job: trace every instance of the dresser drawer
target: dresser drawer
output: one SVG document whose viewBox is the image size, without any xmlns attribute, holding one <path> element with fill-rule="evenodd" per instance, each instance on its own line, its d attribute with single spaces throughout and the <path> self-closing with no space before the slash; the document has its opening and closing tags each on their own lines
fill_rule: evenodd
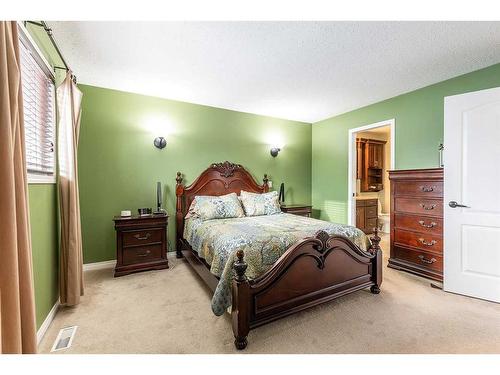
<svg viewBox="0 0 500 375">
<path fill-rule="evenodd" d="M 443 234 L 443 220 L 440 218 L 428 217 L 417 215 L 410 215 L 397 213 L 395 214 L 394 225 L 395 228 L 416 231 L 424 233 L 439 235 Z"/>
<path fill-rule="evenodd" d="M 377 218 L 377 206 L 369 206 L 365 207 L 365 212 L 366 218 Z"/>
<path fill-rule="evenodd" d="M 397 212 L 412 213 L 421 215 L 430 216 L 442 217 L 443 213 L 443 205 L 442 200 L 432 199 L 424 199 L 416 198 L 416 199 L 396 197 L 395 200 L 395 211 Z"/>
<path fill-rule="evenodd" d="M 399 244 L 410 246 L 422 249 L 422 250 L 442 254 L 443 245 L 441 236 L 431 234 L 427 234 L 396 229 L 394 232 L 394 241 Z"/>
<path fill-rule="evenodd" d="M 427 181 L 423 180 L 421 181 L 405 181 L 395 182 L 393 186 L 395 196 L 396 195 L 418 196 L 434 198 L 439 198 L 443 197 L 443 181 Z"/>
<path fill-rule="evenodd" d="M 378 218 L 376 217 L 374 218 L 368 218 L 366 219 L 365 228 L 365 233 L 373 233 L 375 228 L 377 227 L 377 222 Z"/>
<path fill-rule="evenodd" d="M 122 261 L 123 265 L 136 264 L 145 263 L 162 259 L 162 244 L 157 244 L 159 245 L 154 245 L 134 247 L 124 248 Z"/>
<path fill-rule="evenodd" d="M 443 268 L 443 260 L 442 256 L 437 255 L 428 253 L 424 251 L 402 248 L 404 247 L 394 246 L 394 258 L 409 262 L 422 267 L 439 272 L 442 272 Z"/>
<path fill-rule="evenodd" d="M 356 205 L 359 206 L 377 206 L 378 204 L 378 200 L 376 199 L 356 199 Z"/>
<path fill-rule="evenodd" d="M 163 229 L 142 229 L 144 230 L 123 231 L 123 247 L 133 246 L 144 245 L 156 243 L 160 243 L 162 240 L 162 235 Z"/>
</svg>

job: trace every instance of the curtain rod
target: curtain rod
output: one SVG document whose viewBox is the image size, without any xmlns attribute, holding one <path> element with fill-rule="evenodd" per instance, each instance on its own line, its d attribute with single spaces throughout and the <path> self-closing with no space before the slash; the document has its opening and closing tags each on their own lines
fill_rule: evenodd
<svg viewBox="0 0 500 375">
<path fill-rule="evenodd" d="M 53 36 L 52 29 L 48 27 L 48 26 L 45 21 L 38 22 L 34 21 L 23 21 L 26 23 L 24 24 L 29 23 L 37 26 L 42 27 L 47 34 L 51 42 L 59 56 L 65 67 L 55 66 L 54 65 L 54 69 L 62 69 L 67 71 L 71 71 L 71 70 L 68 64 L 64 58 L 58 46 L 56 41 Z M 72 78 L 74 83 L 76 84 L 76 77 L 77 76 L 72 73 Z"/>
</svg>

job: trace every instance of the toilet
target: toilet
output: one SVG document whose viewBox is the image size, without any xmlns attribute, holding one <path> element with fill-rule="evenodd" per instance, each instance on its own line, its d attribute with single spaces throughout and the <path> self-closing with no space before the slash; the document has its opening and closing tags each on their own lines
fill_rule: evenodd
<svg viewBox="0 0 500 375">
<path fill-rule="evenodd" d="M 390 214 L 388 213 L 383 213 L 382 211 L 382 207 L 379 198 L 378 203 L 378 213 L 379 211 L 378 218 L 378 222 L 380 230 L 383 233 L 390 233 Z"/>
</svg>

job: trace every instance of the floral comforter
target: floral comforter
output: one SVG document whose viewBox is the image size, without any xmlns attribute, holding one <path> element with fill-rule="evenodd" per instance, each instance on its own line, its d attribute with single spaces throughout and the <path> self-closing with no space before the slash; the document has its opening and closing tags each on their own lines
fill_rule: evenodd
<svg viewBox="0 0 500 375">
<path fill-rule="evenodd" d="M 303 238 L 312 236 L 319 230 L 324 230 L 329 234 L 347 237 L 359 247 L 366 251 L 370 243 L 368 237 L 360 230 L 351 226 L 333 223 L 286 213 L 279 214 L 237 218 L 204 220 L 197 218 L 190 218 L 185 221 L 184 237 L 198 254 L 202 258 L 210 265 L 210 271 L 220 279 L 212 299 L 212 309 L 215 315 L 222 315 L 231 304 L 231 289 L 235 256 L 238 249 L 243 249 L 245 254 L 245 261 L 248 265 L 246 276 L 251 279 L 255 279 L 266 272 L 291 245 Z"/>
</svg>

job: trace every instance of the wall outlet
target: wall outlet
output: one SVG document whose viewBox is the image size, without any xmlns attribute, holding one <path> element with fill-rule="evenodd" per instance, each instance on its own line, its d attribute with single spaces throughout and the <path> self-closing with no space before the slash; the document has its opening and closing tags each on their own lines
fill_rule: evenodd
<svg viewBox="0 0 500 375">
<path fill-rule="evenodd" d="M 270 180 L 268 180 L 268 184 L 269 188 L 272 188 L 272 181 Z"/>
</svg>

